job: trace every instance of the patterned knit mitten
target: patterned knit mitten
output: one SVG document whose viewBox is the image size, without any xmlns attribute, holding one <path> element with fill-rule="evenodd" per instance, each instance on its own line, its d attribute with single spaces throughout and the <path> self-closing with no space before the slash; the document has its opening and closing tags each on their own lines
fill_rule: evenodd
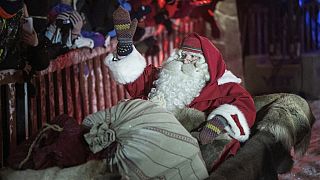
<svg viewBox="0 0 320 180">
<path fill-rule="evenodd" d="M 133 37 L 136 30 L 138 20 L 134 19 L 131 21 L 129 12 L 124 9 L 120 6 L 113 14 L 113 20 L 115 29 L 117 36 L 118 41 L 117 48 L 117 54 L 120 56 L 125 56 L 131 53 L 133 49 L 132 44 L 133 46 Z"/>
<path fill-rule="evenodd" d="M 208 120 L 206 124 L 205 124 L 200 132 L 199 137 L 200 143 L 203 145 L 208 144 L 214 141 L 215 138 L 219 135 L 224 132 L 224 129 L 226 125 L 227 127 L 227 122 L 224 117 L 220 116 L 216 116 L 209 120 Z"/>
</svg>

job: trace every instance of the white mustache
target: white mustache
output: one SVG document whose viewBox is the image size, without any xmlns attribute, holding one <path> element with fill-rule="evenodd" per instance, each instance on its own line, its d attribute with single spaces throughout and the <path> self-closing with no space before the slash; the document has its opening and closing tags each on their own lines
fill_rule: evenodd
<svg viewBox="0 0 320 180">
<path fill-rule="evenodd" d="M 181 71 L 181 66 L 182 68 L 183 63 L 179 61 L 174 60 L 172 61 L 166 62 L 163 66 L 164 69 L 175 71 Z"/>
<path fill-rule="evenodd" d="M 196 68 L 194 64 L 184 64 L 183 62 L 174 60 L 175 61 L 166 62 L 163 66 L 163 70 L 166 71 L 171 71 L 177 73 L 181 74 L 179 75 L 190 76 L 195 77 L 195 76 L 199 77 L 199 76 L 203 77 L 202 76 L 197 67 Z"/>
<path fill-rule="evenodd" d="M 196 73 L 197 72 L 197 68 L 192 64 L 183 64 L 181 68 L 182 72 L 187 73 Z"/>
</svg>

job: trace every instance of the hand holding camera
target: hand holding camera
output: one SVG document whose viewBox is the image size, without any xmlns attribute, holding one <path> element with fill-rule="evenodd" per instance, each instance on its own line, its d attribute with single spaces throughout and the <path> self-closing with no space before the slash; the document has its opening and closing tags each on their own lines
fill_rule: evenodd
<svg viewBox="0 0 320 180">
<path fill-rule="evenodd" d="M 39 42 L 38 41 L 37 33 L 35 31 L 33 27 L 33 21 L 32 17 L 24 17 L 22 20 L 22 34 L 21 38 L 22 42 L 23 42 L 28 45 L 33 46 L 37 46 Z"/>
<path fill-rule="evenodd" d="M 56 23 L 57 27 L 61 28 L 62 30 L 65 29 L 70 29 L 72 30 L 72 34 L 75 34 L 80 35 L 81 29 L 83 25 L 83 20 L 80 14 L 76 11 L 71 11 L 73 12 L 64 12 L 59 14 L 56 19 Z"/>
</svg>

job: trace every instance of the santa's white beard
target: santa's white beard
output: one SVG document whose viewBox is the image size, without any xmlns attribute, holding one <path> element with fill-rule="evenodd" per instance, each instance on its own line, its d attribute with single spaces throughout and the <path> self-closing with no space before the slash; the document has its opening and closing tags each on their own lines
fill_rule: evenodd
<svg viewBox="0 0 320 180">
<path fill-rule="evenodd" d="M 159 79 L 155 81 L 155 88 L 153 88 L 149 94 L 150 100 L 159 104 L 166 108 L 168 110 L 172 112 L 178 109 L 182 109 L 191 103 L 194 98 L 198 96 L 200 92 L 205 85 L 209 75 L 207 65 L 204 61 L 196 67 L 195 65 L 191 64 L 184 64 L 180 61 L 169 59 L 164 65 L 159 75 Z"/>
</svg>

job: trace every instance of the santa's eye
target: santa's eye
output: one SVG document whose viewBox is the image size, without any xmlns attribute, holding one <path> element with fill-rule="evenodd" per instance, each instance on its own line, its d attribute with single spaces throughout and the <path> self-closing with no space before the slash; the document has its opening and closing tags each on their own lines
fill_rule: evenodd
<svg viewBox="0 0 320 180">
<path fill-rule="evenodd" d="M 196 61 L 200 60 L 200 57 L 198 56 L 193 56 L 193 59 Z"/>
<path fill-rule="evenodd" d="M 180 57 L 181 59 L 185 59 L 187 56 L 187 54 L 183 53 L 181 53 Z"/>
</svg>

